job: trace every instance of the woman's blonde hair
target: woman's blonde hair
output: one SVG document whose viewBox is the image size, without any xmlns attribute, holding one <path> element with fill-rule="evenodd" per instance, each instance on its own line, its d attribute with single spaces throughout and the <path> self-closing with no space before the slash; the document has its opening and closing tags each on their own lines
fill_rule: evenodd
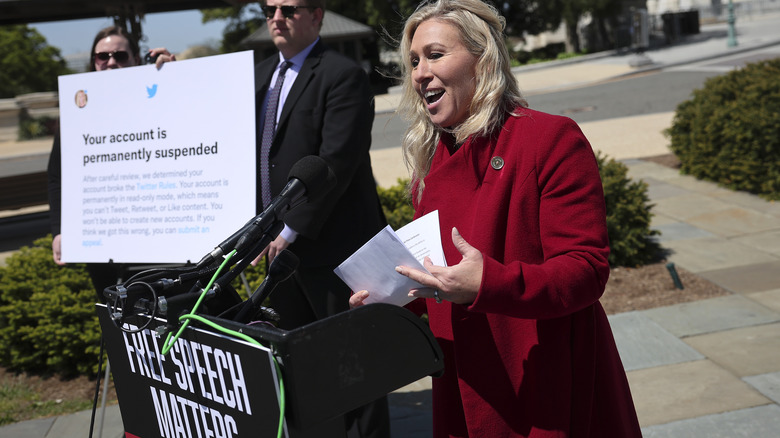
<svg viewBox="0 0 780 438">
<path fill-rule="evenodd" d="M 452 25 L 457 29 L 463 43 L 470 52 L 477 57 L 475 93 L 469 108 L 469 117 L 451 131 L 457 144 L 463 143 L 470 135 L 488 136 L 502 126 L 504 121 L 518 107 L 526 107 L 527 103 L 520 91 L 516 79 L 511 71 L 509 54 L 504 41 L 505 20 L 494 7 L 479 0 L 436 0 L 423 3 L 406 21 L 401 39 L 402 77 L 402 98 L 398 112 L 410 125 L 404 137 L 402 145 L 405 163 L 412 172 L 411 187 L 417 187 L 418 198 L 424 187 L 424 179 L 429 171 L 432 158 L 443 130 L 432 123 L 423 99 L 416 92 L 413 85 L 410 51 L 413 36 L 421 23 L 432 19 Z"/>
</svg>

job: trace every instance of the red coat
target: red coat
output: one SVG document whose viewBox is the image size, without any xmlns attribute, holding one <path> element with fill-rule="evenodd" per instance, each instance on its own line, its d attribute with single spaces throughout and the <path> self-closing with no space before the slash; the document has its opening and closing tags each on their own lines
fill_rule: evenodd
<svg viewBox="0 0 780 438">
<path fill-rule="evenodd" d="M 568 119 L 521 108 L 522 117 L 510 117 L 497 139 L 471 138 L 455 153 L 449 135 L 438 144 L 420 203 L 416 207 L 416 217 L 438 209 L 447 264 L 456 265 L 462 257 L 452 243 L 451 228 L 457 227 L 464 239 L 482 252 L 484 262 L 481 288 L 473 305 L 462 305 L 425 299 L 430 325 L 445 354 L 445 376 L 433 380 L 433 420 L 435 437 L 558 437 L 629 438 L 641 435 L 625 373 L 603 308 L 598 301 L 608 280 L 608 243 L 603 192 L 593 151 L 577 125 Z"/>
</svg>

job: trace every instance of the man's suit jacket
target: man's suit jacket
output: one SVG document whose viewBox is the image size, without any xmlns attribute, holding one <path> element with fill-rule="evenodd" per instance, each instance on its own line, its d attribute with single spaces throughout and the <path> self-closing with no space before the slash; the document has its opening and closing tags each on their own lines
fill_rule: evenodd
<svg viewBox="0 0 780 438">
<path fill-rule="evenodd" d="M 272 196 L 276 196 L 287 183 L 289 170 L 298 160 L 308 155 L 318 155 L 326 161 L 335 173 L 338 182 L 335 188 L 320 200 L 298 206 L 285 215 L 284 223 L 300 234 L 289 249 L 300 258 L 302 267 L 336 266 L 379 231 L 386 223 L 379 204 L 369 153 L 374 112 L 374 102 L 367 75 L 354 61 L 328 48 L 320 41 L 315 46 L 305 61 L 284 103 L 271 149 L 269 161 Z M 261 132 L 261 108 L 279 57 L 275 55 L 257 65 L 255 73 L 258 132 L 257 144 L 259 169 L 259 155 Z M 259 174 L 257 208 L 261 207 Z"/>
</svg>

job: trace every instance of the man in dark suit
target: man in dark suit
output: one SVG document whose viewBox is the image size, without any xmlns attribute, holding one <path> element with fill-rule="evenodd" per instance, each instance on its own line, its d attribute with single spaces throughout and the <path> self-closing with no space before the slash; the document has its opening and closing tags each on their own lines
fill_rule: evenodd
<svg viewBox="0 0 780 438">
<path fill-rule="evenodd" d="M 307 155 L 318 155 L 326 161 L 336 175 L 338 185 L 322 199 L 296 207 L 284 216 L 285 228 L 264 252 L 270 261 L 286 247 L 300 258 L 300 266 L 291 279 L 279 285 L 270 298 L 272 307 L 280 314 L 280 328 L 291 329 L 348 309 L 349 289 L 333 272 L 334 268 L 372 237 L 386 224 L 379 202 L 369 156 L 374 109 L 373 97 L 367 75 L 354 61 L 326 47 L 319 38 L 324 12 L 324 0 L 268 0 L 263 6 L 270 35 L 280 54 L 263 61 L 256 67 L 258 130 L 258 211 L 284 188 L 292 165 Z M 370 415 L 347 415 L 347 423 L 356 421 L 362 436 L 389 437 L 389 416 L 385 397 L 369 409 Z"/>
</svg>

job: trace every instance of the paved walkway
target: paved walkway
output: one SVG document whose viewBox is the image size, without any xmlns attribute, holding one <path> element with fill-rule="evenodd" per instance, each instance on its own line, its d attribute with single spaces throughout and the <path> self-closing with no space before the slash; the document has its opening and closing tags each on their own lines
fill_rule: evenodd
<svg viewBox="0 0 780 438">
<path fill-rule="evenodd" d="M 630 178 L 647 181 L 654 214 L 652 228 L 662 231 L 661 244 L 672 252 L 669 261 L 731 291 L 731 295 L 661 308 L 613 315 L 610 320 L 630 382 L 644 437 L 730 437 L 777 438 L 780 430 L 780 205 L 746 194 L 733 192 L 680 175 L 676 171 L 638 158 L 668 153 L 668 141 L 659 133 L 672 122 L 669 113 L 581 124 L 593 147 L 623 161 L 630 169 Z M 629 68 L 630 57 L 616 54 L 592 56 L 577 62 L 556 63 L 516 71 L 527 95 L 607 80 L 649 69 L 685 67 L 697 62 L 712 68 L 729 65 L 729 61 L 780 56 L 779 16 L 738 21 L 738 48 L 726 48 L 725 24 L 702 26 L 702 34 L 680 45 L 647 53 L 656 64 L 638 69 Z M 430 381 L 428 377 L 390 394 L 394 438 L 430 437 Z M 0 428 L 0 437 L 36 438 L 49 437 L 88 437 L 89 411 L 66 416 L 22 422 Z M 407 175 L 400 163 L 400 152 L 397 148 L 371 152 L 380 185 L 393 185 L 397 177 Z M 118 407 L 108 407 L 102 437 L 123 436 Z M 377 111 L 391 111 L 398 96 L 388 95 L 378 97 Z"/>
</svg>

